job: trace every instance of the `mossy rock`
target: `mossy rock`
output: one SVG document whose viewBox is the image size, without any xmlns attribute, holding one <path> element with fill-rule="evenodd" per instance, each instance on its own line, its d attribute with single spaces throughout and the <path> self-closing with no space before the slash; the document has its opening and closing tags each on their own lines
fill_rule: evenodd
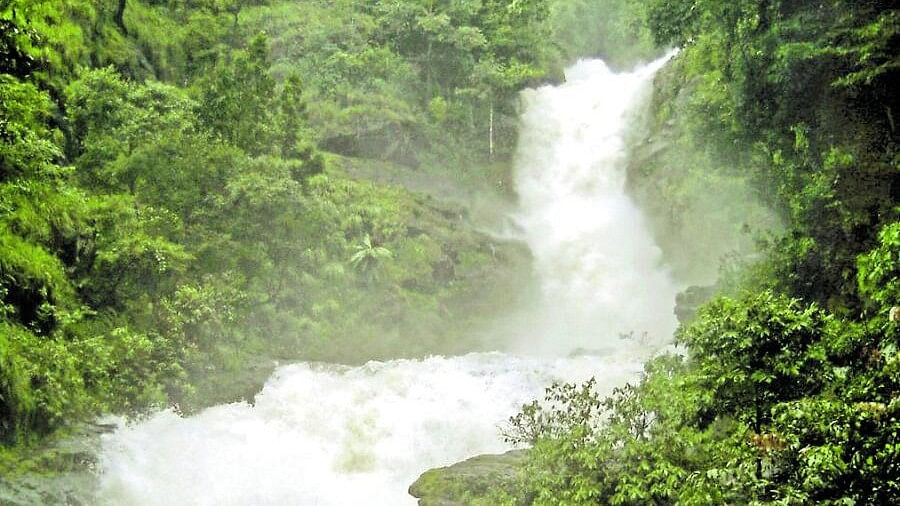
<svg viewBox="0 0 900 506">
<path fill-rule="evenodd" d="M 419 499 L 419 506 L 464 506 L 497 490 L 511 490 L 516 485 L 521 467 L 524 463 L 526 452 L 522 450 L 516 450 L 496 455 L 480 455 L 450 466 L 426 471 L 409 487 L 409 494 Z"/>
</svg>

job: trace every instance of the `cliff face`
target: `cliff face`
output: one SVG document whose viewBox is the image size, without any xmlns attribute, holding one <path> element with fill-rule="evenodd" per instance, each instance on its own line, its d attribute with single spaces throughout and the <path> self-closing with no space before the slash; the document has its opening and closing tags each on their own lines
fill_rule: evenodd
<svg viewBox="0 0 900 506">
<path fill-rule="evenodd" d="M 746 162 L 745 156 L 738 147 L 724 151 L 731 156 L 723 156 L 717 139 L 698 133 L 696 113 L 699 83 L 688 75 L 681 60 L 676 58 L 656 75 L 653 89 L 644 109 L 635 119 L 630 147 L 627 185 L 629 192 L 643 211 L 651 226 L 654 236 L 675 276 L 685 284 L 706 285 L 715 282 L 720 271 L 731 263 L 741 261 L 758 253 L 756 238 L 761 234 L 782 228 L 776 214 L 765 206 L 750 187 L 750 182 L 743 172 L 733 170 Z"/>
</svg>

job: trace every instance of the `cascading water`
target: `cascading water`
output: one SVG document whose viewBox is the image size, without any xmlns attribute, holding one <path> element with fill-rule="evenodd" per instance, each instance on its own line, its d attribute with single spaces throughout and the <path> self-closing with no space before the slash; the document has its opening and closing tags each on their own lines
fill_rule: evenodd
<svg viewBox="0 0 900 506">
<path fill-rule="evenodd" d="M 566 353 L 577 348 L 604 350 L 620 347 L 620 336 L 632 334 L 644 344 L 667 342 L 676 323 L 670 308 L 677 290 L 665 270 L 661 269 L 661 252 L 652 239 L 637 207 L 625 192 L 626 136 L 628 124 L 654 73 L 670 58 L 666 57 L 630 73 L 615 74 L 600 60 L 581 61 L 567 71 L 565 85 L 525 91 L 526 107 L 516 164 L 516 184 L 521 200 L 518 219 L 535 258 L 543 295 L 531 328 L 537 330 L 517 342 L 532 351 Z"/>
<path fill-rule="evenodd" d="M 535 256 L 543 294 L 541 308 L 530 312 L 537 319 L 520 341 L 521 350 L 533 352 L 526 357 L 501 352 L 372 363 L 359 367 L 318 364 L 297 364 L 279 368 L 252 404 L 237 403 L 215 407 L 189 418 L 164 410 L 139 423 L 127 425 L 104 438 L 100 466 L 101 501 L 108 504 L 161 505 L 396 505 L 416 503 L 405 491 L 411 482 L 427 468 L 446 465 L 477 454 L 504 451 L 497 428 L 524 403 L 540 396 L 545 386 L 554 381 L 582 381 L 597 375 L 600 387 L 610 389 L 634 377 L 652 347 L 645 341 L 620 339 L 619 332 L 645 332 L 659 343 L 672 333 L 675 323 L 670 315 L 675 289 L 660 265 L 659 252 L 648 235 L 640 214 L 624 193 L 624 126 L 654 73 L 667 58 L 630 73 L 614 74 L 600 61 L 581 62 L 569 70 L 566 84 L 526 92 L 524 122 L 516 170 L 522 208 L 516 217 Z M 575 347 L 599 352 L 564 358 Z"/>
</svg>

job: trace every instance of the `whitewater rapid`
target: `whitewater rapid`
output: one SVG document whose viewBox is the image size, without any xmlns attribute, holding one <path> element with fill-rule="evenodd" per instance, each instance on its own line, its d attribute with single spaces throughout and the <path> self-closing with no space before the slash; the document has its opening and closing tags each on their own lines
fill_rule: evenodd
<svg viewBox="0 0 900 506">
<path fill-rule="evenodd" d="M 524 92 L 522 130 L 516 162 L 516 185 L 522 201 L 514 218 L 533 252 L 542 295 L 517 340 L 509 352 L 368 363 L 360 367 L 306 363 L 279 367 L 252 404 L 242 402 L 214 407 L 188 418 L 168 409 L 139 422 L 124 425 L 103 439 L 99 467 L 100 503 L 120 505 L 414 505 L 406 489 L 424 470 L 453 463 L 478 454 L 509 450 L 499 437 L 499 427 L 525 403 L 542 396 L 544 388 L 554 381 L 581 382 L 595 376 L 602 392 L 636 378 L 646 357 L 668 341 L 676 324 L 671 312 L 675 290 L 638 210 L 625 193 L 626 137 L 629 120 L 646 95 L 649 82 L 668 57 L 626 73 L 614 73 L 599 61 L 583 61 L 568 70 L 566 83 Z"/>
<path fill-rule="evenodd" d="M 526 402 L 541 396 L 544 387 L 554 381 L 581 381 L 601 371 L 610 386 L 627 381 L 641 368 L 641 360 L 607 361 L 588 357 L 546 360 L 493 353 L 374 363 L 354 368 L 330 365 L 296 364 L 279 369 L 256 398 L 255 405 L 237 403 L 215 407 L 189 418 L 170 411 L 159 413 L 142 423 L 121 429 L 104 442 L 102 490 L 108 504 L 173 505 L 413 505 L 416 501 L 406 493 L 409 486 L 427 468 L 448 465 L 476 454 L 507 451 L 498 434 L 500 425 Z"/>
</svg>

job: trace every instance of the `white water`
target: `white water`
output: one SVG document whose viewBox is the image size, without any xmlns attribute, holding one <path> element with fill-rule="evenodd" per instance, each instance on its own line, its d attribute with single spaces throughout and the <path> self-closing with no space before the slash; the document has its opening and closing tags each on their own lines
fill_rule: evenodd
<svg viewBox="0 0 900 506">
<path fill-rule="evenodd" d="M 676 323 L 671 308 L 677 290 L 665 270 L 661 269 L 661 252 L 652 239 L 638 209 L 625 192 L 625 132 L 638 101 L 647 96 L 649 81 L 668 57 L 630 73 L 614 74 L 601 60 L 583 61 L 566 71 L 566 84 L 525 92 L 526 108 L 517 161 L 516 183 L 521 199 L 520 223 L 533 253 L 542 287 L 542 305 L 535 315 L 537 332 L 519 342 L 528 349 L 562 354 L 576 348 L 605 350 L 622 346 L 616 342 L 621 334 L 633 334 L 642 346 L 667 342 Z"/>
<path fill-rule="evenodd" d="M 245 403 L 218 406 L 186 419 L 171 411 L 160 412 L 140 423 L 124 426 L 104 439 L 101 460 L 101 494 L 103 503 L 121 505 L 415 505 L 405 490 L 421 472 L 478 454 L 505 451 L 497 428 L 524 403 L 541 396 L 544 387 L 554 381 L 582 381 L 596 375 L 601 389 L 609 389 L 635 377 L 654 342 L 664 342 L 675 326 L 671 313 L 675 289 L 660 265 L 659 252 L 648 235 L 640 214 L 624 193 L 624 136 L 629 111 L 633 111 L 656 69 L 665 62 L 661 60 L 631 73 L 613 74 L 600 62 L 582 62 L 569 70 L 567 84 L 527 92 L 516 178 L 522 201 L 518 220 L 533 251 L 544 297 L 520 343 L 523 349 L 544 351 L 544 357 L 494 353 L 372 363 L 359 367 L 300 363 L 278 369 L 251 406 Z M 576 347 L 603 350 L 601 355 L 551 359 Z M 622 340 L 618 332 L 649 332 L 649 340 Z"/>
</svg>

